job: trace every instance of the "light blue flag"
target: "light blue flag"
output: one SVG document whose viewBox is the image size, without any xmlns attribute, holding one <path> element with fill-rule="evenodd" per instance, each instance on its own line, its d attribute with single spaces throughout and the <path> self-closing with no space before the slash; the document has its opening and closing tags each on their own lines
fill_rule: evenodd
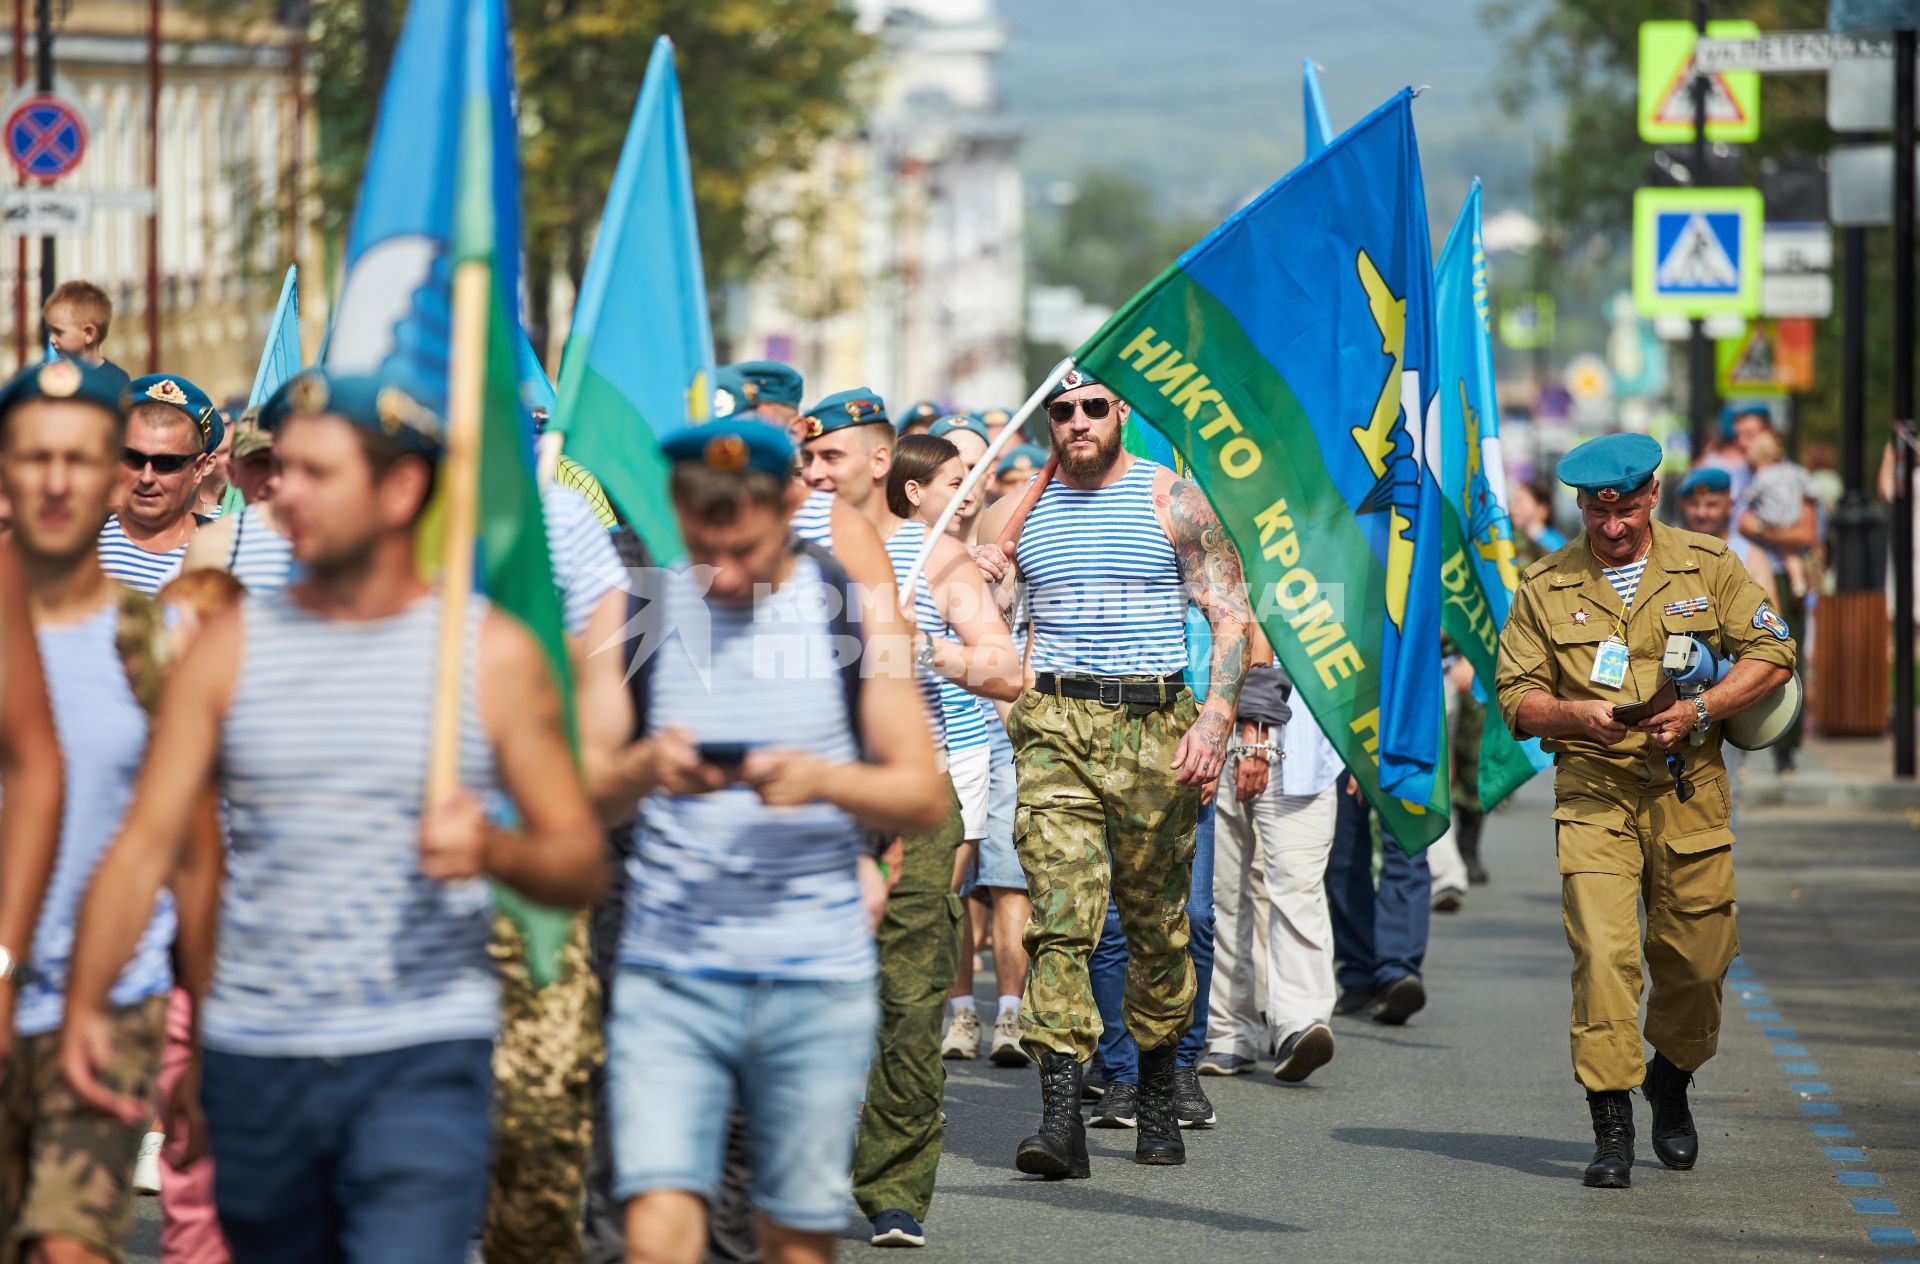
<svg viewBox="0 0 1920 1264">
<path fill-rule="evenodd" d="M 298 319 L 297 265 L 290 265 L 286 273 L 248 399 L 249 408 L 262 404 L 303 366 Z"/>
<path fill-rule="evenodd" d="M 1323 151 L 1334 136 L 1320 84 L 1317 65 L 1310 57 L 1303 60 L 1303 108 L 1305 132 L 1305 152 L 1308 159 Z"/>
<path fill-rule="evenodd" d="M 676 522 L 665 499 L 666 466 L 656 436 L 709 415 L 714 359 L 681 100 L 670 40 L 657 39 L 605 205 L 563 355 L 553 427 L 565 433 L 564 452 L 592 472 L 657 561 L 675 561 L 683 551 Z"/>
<path fill-rule="evenodd" d="M 1485 252 L 1481 232 L 1481 185 L 1475 179 L 1435 267 L 1435 297 L 1440 373 L 1440 480 L 1446 504 L 1442 580 L 1446 593 L 1445 631 L 1474 667 L 1482 700 L 1493 687 L 1500 631 L 1506 621 L 1518 579 L 1512 527 L 1505 502 L 1505 481 L 1492 360 Z M 1477 783 L 1481 809 L 1489 810 L 1551 761 L 1534 738 L 1518 744 L 1496 713 L 1486 717 L 1479 755 Z"/>
</svg>

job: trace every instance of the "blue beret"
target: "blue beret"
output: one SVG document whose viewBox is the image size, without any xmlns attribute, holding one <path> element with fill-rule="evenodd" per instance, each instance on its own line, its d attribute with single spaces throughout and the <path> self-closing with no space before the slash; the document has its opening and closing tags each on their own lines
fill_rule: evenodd
<svg viewBox="0 0 1920 1264">
<path fill-rule="evenodd" d="M 1717 493 L 1726 493 L 1731 491 L 1731 476 L 1727 470 L 1713 466 L 1701 466 L 1689 472 L 1680 484 L 1677 494 L 1683 499 L 1700 490 Z"/>
<path fill-rule="evenodd" d="M 1036 470 L 1043 466 L 1048 458 L 1048 453 L 1036 445 L 1024 444 L 1013 447 L 1002 455 L 995 473 L 1002 475 L 1019 471 L 1023 469 Z"/>
<path fill-rule="evenodd" d="M 444 448 L 444 423 L 440 415 L 401 385 L 403 379 L 393 368 L 385 366 L 371 373 L 334 373 L 320 366 L 298 373 L 281 386 L 260 410 L 260 428 L 272 432 L 292 416 L 333 415 L 365 429 L 382 434 L 406 450 L 437 461 Z"/>
<path fill-rule="evenodd" d="M 783 479 L 790 477 L 794 469 L 795 449 L 785 429 L 747 416 L 680 428 L 664 436 L 660 441 L 662 450 L 672 464 L 699 463 L 720 471 L 733 471 L 750 468 Z"/>
<path fill-rule="evenodd" d="M 1617 433 L 1596 437 L 1577 446 L 1560 459 L 1557 473 L 1560 481 L 1578 491 L 1589 492 L 1605 502 L 1639 490 L 1651 478 L 1663 459 L 1662 445 L 1648 435 L 1635 433 Z"/>
<path fill-rule="evenodd" d="M 864 424 L 892 424 L 883 399 L 878 393 L 864 387 L 835 393 L 823 398 L 804 414 L 809 421 L 808 440 L 843 429 Z"/>
<path fill-rule="evenodd" d="M 955 431 L 965 431 L 976 435 L 984 441 L 991 442 L 984 423 L 975 417 L 962 414 L 944 416 L 933 424 L 930 432 L 933 437 L 943 437 Z"/>
<path fill-rule="evenodd" d="M 1058 397 L 1067 392 L 1085 387 L 1103 385 L 1079 368 L 1071 368 L 1050 387 L 1043 400 L 1043 406 L 1050 406 Z"/>
<path fill-rule="evenodd" d="M 1010 422 L 1012 418 L 1011 410 L 997 407 L 979 411 L 974 414 L 975 418 L 979 420 L 985 428 L 990 428 L 1004 426 Z"/>
<path fill-rule="evenodd" d="M 905 430 L 908 425 L 917 422 L 924 422 L 930 425 L 946 414 L 934 401 L 924 400 L 913 404 L 896 422 L 899 429 Z"/>
<path fill-rule="evenodd" d="M 95 405 L 119 418 L 123 413 L 124 386 L 113 372 L 75 360 L 56 358 L 21 369 L 0 390 L 0 416 L 20 404 L 36 399 L 71 399 Z"/>
<path fill-rule="evenodd" d="M 765 402 L 799 409 L 803 396 L 803 377 L 795 368 L 777 361 L 753 360 L 723 365 L 716 371 L 714 413 L 718 419 L 746 412 Z"/>
<path fill-rule="evenodd" d="M 160 403 L 176 408 L 193 421 L 201 436 L 203 452 L 212 453 L 220 444 L 225 432 L 225 425 L 220 413 L 207 395 L 191 382 L 177 375 L 160 373 L 147 375 L 133 380 L 127 388 L 127 410 L 145 403 Z"/>
</svg>

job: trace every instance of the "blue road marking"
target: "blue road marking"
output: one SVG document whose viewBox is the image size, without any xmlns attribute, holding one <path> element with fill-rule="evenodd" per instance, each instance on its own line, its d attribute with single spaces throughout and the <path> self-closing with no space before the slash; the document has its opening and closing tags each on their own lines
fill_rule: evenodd
<svg viewBox="0 0 1920 1264">
<path fill-rule="evenodd" d="M 1801 1101 L 1801 1108 L 1803 1115 L 1814 1116 L 1834 1116 L 1840 1114 L 1840 1107 L 1836 1104 L 1830 1102 L 1812 1101 Z"/>
<path fill-rule="evenodd" d="M 1778 1022 L 1782 1016 L 1776 1011 L 1748 1011 L 1747 1016 L 1750 1020 L 1762 1022 Z"/>
<path fill-rule="evenodd" d="M 1915 1245 L 1920 1244 L 1913 1229 L 1901 1227 L 1872 1227 L 1867 1230 L 1870 1241 L 1878 1245 Z"/>
<path fill-rule="evenodd" d="M 1816 1124 L 1810 1125 L 1813 1136 L 1824 1138 L 1848 1138 L 1853 1135 L 1850 1127 L 1843 1124 Z"/>
<path fill-rule="evenodd" d="M 1777 1057 L 1797 1057 L 1807 1055 L 1808 1049 L 1804 1044 L 1784 1043 L 1771 1045 L 1771 1054 Z"/>
<path fill-rule="evenodd" d="M 1763 1007 L 1772 1004 L 1771 1000 L 1763 993 L 1750 993 L 1744 992 L 1738 995 L 1738 1000 L 1741 1005 L 1747 1007 Z"/>
<path fill-rule="evenodd" d="M 1797 1039 L 1797 1034 L 1794 1029 L 1785 1027 L 1771 1027 L 1763 1030 L 1763 1034 L 1770 1039 L 1787 1040 Z"/>
<path fill-rule="evenodd" d="M 1863 1148 L 1852 1146 L 1826 1146 L 1822 1148 L 1823 1155 L 1830 1161 L 1837 1162 L 1864 1162 L 1866 1157 Z"/>
<path fill-rule="evenodd" d="M 1897 1209 L 1890 1198 L 1856 1196 L 1849 1199 L 1855 1212 L 1864 1215 L 1898 1215 Z"/>
<path fill-rule="evenodd" d="M 1820 1096 L 1829 1094 L 1829 1087 L 1825 1082 L 1819 1081 L 1795 1080 L 1790 1082 L 1790 1087 L 1795 1093 L 1805 1096 Z"/>
<path fill-rule="evenodd" d="M 1834 1174 L 1839 1185 L 1851 1187 L 1880 1187 L 1882 1183 L 1878 1174 L 1872 1172 L 1858 1171 L 1841 1171 Z"/>
<path fill-rule="evenodd" d="M 1779 1064 L 1783 1074 L 1790 1075 L 1819 1075 L 1819 1067 L 1817 1063 L 1809 1062 L 1790 1061 Z"/>
</svg>

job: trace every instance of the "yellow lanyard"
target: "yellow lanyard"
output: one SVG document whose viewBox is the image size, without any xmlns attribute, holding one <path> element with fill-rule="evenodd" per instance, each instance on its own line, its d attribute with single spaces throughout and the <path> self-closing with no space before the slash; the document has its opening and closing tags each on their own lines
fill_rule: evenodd
<svg viewBox="0 0 1920 1264">
<path fill-rule="evenodd" d="M 1641 570 L 1635 574 L 1631 585 L 1624 597 L 1622 610 L 1616 618 L 1616 623 L 1611 638 L 1625 644 L 1624 632 L 1640 582 L 1644 575 L 1645 568 L 1643 564 Z M 1609 579 L 1611 585 L 1613 580 L 1624 568 L 1616 569 L 1599 562 L 1589 540 L 1590 554 Z M 1618 597 L 1618 587 L 1614 585 Z M 1646 556 L 1650 556 L 1650 548 Z"/>
</svg>

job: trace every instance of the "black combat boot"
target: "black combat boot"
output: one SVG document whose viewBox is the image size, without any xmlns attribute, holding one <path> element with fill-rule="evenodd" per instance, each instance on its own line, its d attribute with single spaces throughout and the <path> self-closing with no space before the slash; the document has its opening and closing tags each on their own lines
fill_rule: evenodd
<svg viewBox="0 0 1920 1264">
<path fill-rule="evenodd" d="M 1016 1152 L 1016 1170 L 1050 1179 L 1084 1179 L 1090 1175 L 1084 1125 L 1079 1109 L 1085 1068 L 1069 1054 L 1055 1051 L 1045 1053 L 1038 1065 L 1043 1097 L 1043 1119 L 1038 1133 L 1022 1141 Z"/>
<path fill-rule="evenodd" d="M 1184 1163 L 1184 1147 L 1177 1114 L 1175 1068 L 1177 1041 L 1169 1040 L 1139 1055 L 1141 1077 L 1135 1163 L 1152 1165 L 1178 1165 Z"/>
<path fill-rule="evenodd" d="M 1625 1188 L 1630 1187 L 1635 1138 L 1630 1093 L 1624 1090 L 1587 1093 L 1596 1144 L 1595 1156 L 1585 1170 L 1584 1185 L 1597 1188 Z"/>
<path fill-rule="evenodd" d="M 1694 1168 L 1698 1152 L 1698 1140 L 1687 1097 L 1687 1090 L 1692 1078 L 1691 1073 L 1681 1070 L 1657 1051 L 1647 1070 L 1642 1090 L 1650 1104 L 1652 1117 L 1652 1143 L 1655 1154 L 1667 1168 L 1685 1171 Z"/>
</svg>

